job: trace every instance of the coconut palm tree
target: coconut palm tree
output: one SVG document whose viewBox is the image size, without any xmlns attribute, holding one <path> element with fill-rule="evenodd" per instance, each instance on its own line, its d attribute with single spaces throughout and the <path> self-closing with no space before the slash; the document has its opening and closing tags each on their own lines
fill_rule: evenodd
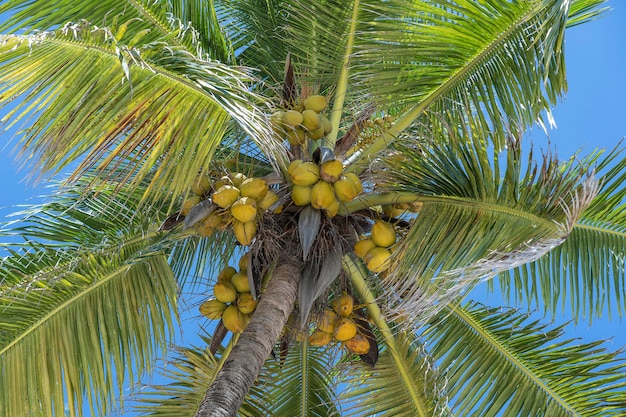
<svg viewBox="0 0 626 417">
<path fill-rule="evenodd" d="M 566 87 L 563 46 L 566 29 L 594 18 L 602 12 L 600 0 L 467 1 L 425 0 L 325 0 L 311 3 L 298 0 L 45 1 L 1 0 L 0 12 L 7 14 L 0 49 L 0 100 L 7 110 L 5 124 L 20 127 L 20 157 L 43 174 L 69 173 L 48 200 L 25 211 L 3 229 L 3 235 L 23 237 L 23 243 L 6 243 L 0 287 L 0 416 L 114 413 L 129 388 L 154 369 L 154 359 L 169 355 L 168 383 L 135 390 L 139 413 L 157 416 L 301 415 L 616 416 L 626 413 L 625 366 L 622 356 L 595 343 L 582 344 L 562 338 L 563 327 L 544 325 L 520 310 L 488 307 L 466 299 L 470 289 L 498 279 L 502 287 L 551 311 L 568 300 L 577 316 L 595 317 L 608 308 L 624 309 L 624 181 L 626 162 L 618 149 L 575 156 L 563 163 L 549 153 L 536 162 L 531 151 L 522 152 L 522 133 L 536 123 L 542 124 Z M 215 321 L 198 325 L 204 346 L 170 349 L 180 312 L 189 306 Z"/>
</svg>

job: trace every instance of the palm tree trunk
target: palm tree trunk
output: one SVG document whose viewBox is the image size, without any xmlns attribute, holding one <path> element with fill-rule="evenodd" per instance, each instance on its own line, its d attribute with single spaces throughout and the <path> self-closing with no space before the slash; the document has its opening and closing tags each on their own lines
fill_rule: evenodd
<svg viewBox="0 0 626 417">
<path fill-rule="evenodd" d="M 245 397 L 259 373 L 265 361 L 269 356 L 289 316 L 293 310 L 301 277 L 301 272 L 296 263 L 282 262 L 276 268 L 261 299 L 249 323 L 243 332 L 206 394 L 196 413 L 196 417 L 226 417 L 235 416 Z"/>
</svg>

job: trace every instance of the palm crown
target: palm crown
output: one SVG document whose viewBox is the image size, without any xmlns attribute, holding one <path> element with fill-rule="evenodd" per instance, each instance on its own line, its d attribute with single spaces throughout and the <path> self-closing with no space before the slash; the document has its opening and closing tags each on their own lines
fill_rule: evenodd
<svg viewBox="0 0 626 417">
<path fill-rule="evenodd" d="M 111 413 L 127 383 L 152 370 L 154 359 L 166 354 L 181 304 L 197 302 L 203 315 L 219 321 L 204 337 L 206 348 L 180 348 L 166 375 L 174 382 L 142 392 L 138 409 L 148 415 L 399 415 L 616 416 L 625 413 L 624 360 L 595 343 L 577 344 L 560 338 L 563 328 L 546 326 L 515 310 L 495 309 L 462 299 L 475 285 L 498 276 L 503 288 L 542 302 L 547 312 L 569 299 L 576 314 L 593 317 L 612 305 L 624 309 L 624 166 L 619 149 L 560 161 L 548 153 L 538 162 L 520 149 L 523 130 L 543 120 L 566 87 L 563 48 L 565 29 L 599 15 L 600 0 L 472 1 L 300 1 L 296 0 L 152 1 L 7 1 L 0 2 L 0 12 L 10 12 L 0 48 L 0 101 L 13 106 L 4 120 L 11 125 L 22 123 L 20 156 L 44 172 L 58 173 L 74 164 L 70 177 L 47 203 L 31 208 L 2 232 L 25 237 L 25 243 L 6 245 L 0 288 L 0 415 L 60 415 L 67 403 L 71 415 L 83 413 L 85 401 L 94 413 Z"/>
</svg>

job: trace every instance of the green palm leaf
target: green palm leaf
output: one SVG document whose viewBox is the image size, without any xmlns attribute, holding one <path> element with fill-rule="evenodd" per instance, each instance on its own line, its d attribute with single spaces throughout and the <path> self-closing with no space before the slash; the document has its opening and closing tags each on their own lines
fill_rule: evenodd
<svg viewBox="0 0 626 417">
<path fill-rule="evenodd" d="M 0 13 L 12 13 L 12 18 L 0 24 L 0 31 L 9 30 L 14 33 L 21 29 L 30 32 L 53 30 L 69 22 L 87 21 L 101 27 L 108 27 L 117 40 L 123 37 L 144 43 L 160 40 L 185 49 L 201 57 L 207 57 L 227 62 L 230 52 L 225 40 L 219 36 L 219 28 L 216 27 L 215 16 L 211 16 L 212 2 L 192 0 L 188 1 L 163 2 L 144 0 L 129 0 L 123 1 L 105 0 L 95 4 L 89 1 L 61 1 L 57 2 L 39 1 L 11 0 L 0 5 Z"/>
<path fill-rule="evenodd" d="M 177 1 L 163 2 L 162 4 L 170 6 L 172 14 L 177 18 L 184 29 L 192 32 L 192 36 L 198 39 L 198 44 L 203 48 L 197 55 L 204 56 L 204 50 L 211 59 L 218 60 L 222 62 L 232 62 L 234 58 L 234 51 L 225 35 L 225 32 L 221 26 L 217 13 L 214 0 L 175 0 Z M 184 25 L 190 22 L 190 28 L 185 28 Z M 156 2 L 151 2 L 150 7 L 157 4 Z"/>
<path fill-rule="evenodd" d="M 194 347 L 192 348 L 178 348 L 178 353 L 167 368 L 161 370 L 162 376 L 171 381 L 166 385 L 154 385 L 146 387 L 136 399 L 138 403 L 135 408 L 141 415 L 157 417 L 180 417 L 184 416 L 193 417 L 205 394 L 220 368 L 226 351 L 216 356 L 211 353 L 208 348 L 203 349 Z M 266 393 L 266 383 L 272 386 L 270 381 L 256 383 L 252 388 L 239 411 L 238 416 L 248 417 L 272 415 L 272 396 Z M 208 345 L 211 340 L 203 338 Z"/>
<path fill-rule="evenodd" d="M 525 298 L 529 303 L 542 301 L 544 311 L 555 314 L 560 303 L 564 307 L 567 302 L 575 318 L 587 317 L 591 320 L 595 317 L 599 317 L 607 310 L 610 315 L 612 306 L 616 306 L 618 314 L 624 314 L 626 295 L 624 285 L 625 274 L 622 255 L 626 242 L 626 207 L 623 202 L 626 197 L 626 190 L 623 185 L 626 180 L 626 159 L 617 159 L 621 154 L 621 150 L 617 149 L 604 156 L 599 152 L 592 154 L 588 160 L 597 162 L 600 192 L 581 216 L 564 243 L 536 261 L 513 270 L 502 273 L 500 283 L 506 295 L 513 295 L 518 302 Z"/>
<path fill-rule="evenodd" d="M 400 146 L 398 155 L 389 157 L 387 182 L 389 189 L 400 192 L 399 196 L 407 201 L 412 198 L 423 203 L 423 207 L 415 218 L 400 247 L 396 249 L 397 269 L 381 279 L 391 299 L 396 297 L 397 306 L 392 309 L 397 313 L 423 320 L 431 313 L 481 280 L 492 277 L 497 273 L 534 260 L 560 244 L 569 233 L 574 222 L 596 193 L 597 183 L 593 177 L 583 179 L 590 161 L 583 161 L 580 166 L 562 166 L 553 158 L 546 156 L 540 168 L 536 166 L 530 154 L 526 173 L 522 172 L 522 158 L 519 143 L 510 142 L 506 155 L 505 171 L 500 174 L 500 155 L 496 151 L 491 157 L 485 148 L 457 142 L 444 145 L 425 145 L 419 149 L 409 146 Z"/>
<path fill-rule="evenodd" d="M 118 220 L 112 216 L 96 220 L 98 206 L 115 201 L 110 192 L 91 197 L 86 204 L 61 210 L 68 199 L 63 197 L 36 212 L 32 210 L 25 225 L 17 225 L 23 237 L 47 239 L 50 243 L 38 243 L 34 240 L 8 248 L 11 253 L 0 262 L 2 280 L 0 286 L 0 385 L 13 388 L 0 393 L 0 415 L 19 415 L 40 412 L 48 416 L 59 414 L 66 404 L 70 404 L 71 413 L 82 415 L 83 403 L 87 401 L 93 413 L 108 413 L 119 397 L 125 382 L 150 370 L 153 359 L 166 351 L 176 312 L 177 287 L 165 253 L 151 248 L 161 239 L 157 234 L 147 232 L 129 211 L 120 210 Z"/>
<path fill-rule="evenodd" d="M 285 158 L 282 146 L 272 139 L 264 114 L 253 104 L 260 102 L 243 82 L 252 80 L 246 72 L 214 62 L 199 60 L 182 49 L 157 43 L 136 49 L 111 40 L 106 29 L 94 29 L 88 26 L 74 25 L 49 34 L 27 37 L 7 36 L 0 60 L 4 69 L 0 84 L 4 106 L 15 96 L 23 96 L 27 100 L 11 111 L 6 120 L 16 123 L 34 111 L 37 120 L 25 130 L 21 145 L 22 154 L 35 161 L 43 171 L 58 171 L 77 158 L 82 159 L 74 175 L 79 176 L 96 166 L 105 180 L 104 171 L 123 166 L 127 169 L 116 180 L 136 185 L 150 175 L 152 179 L 145 196 L 169 195 L 175 198 L 185 193 L 197 173 L 206 170 L 218 145 L 222 140 L 232 120 L 253 138 L 268 157 Z"/>
<path fill-rule="evenodd" d="M 469 305 L 454 307 L 442 312 L 437 319 L 432 321 L 425 332 L 429 345 L 429 352 L 437 359 L 441 369 L 446 369 L 451 408 L 456 415 L 505 416 L 620 416 L 626 412 L 626 385 L 622 379 L 626 364 L 618 355 L 601 347 L 602 342 L 582 344 L 576 341 L 561 339 L 564 325 L 551 329 L 512 309 L 490 308 L 471 303 Z"/>
<path fill-rule="evenodd" d="M 393 323 L 383 316 L 379 302 L 386 302 L 385 297 L 386 290 L 381 290 L 377 300 L 367 281 L 368 271 L 351 256 L 344 256 L 343 267 L 368 312 L 369 318 L 381 334 L 375 335 L 375 339 L 384 345 L 384 352 L 373 367 L 365 367 L 360 363 L 353 363 L 343 375 L 348 375 L 343 382 L 348 384 L 348 389 L 341 393 L 340 398 L 344 408 L 351 415 L 360 415 L 373 409 L 384 415 L 430 416 L 437 415 L 449 415 L 446 404 L 447 396 L 444 383 L 440 380 L 436 366 L 415 334 L 398 330 L 397 322 Z M 390 327 L 394 327 L 395 333 Z"/>
<path fill-rule="evenodd" d="M 235 49 L 240 51 L 239 58 L 245 65 L 261 69 L 265 77 L 276 83 L 282 82 L 284 75 L 284 60 L 287 54 L 291 54 L 299 81 L 304 85 L 314 89 L 319 88 L 324 91 L 335 82 L 344 56 L 346 43 L 345 34 L 349 27 L 349 18 L 353 6 L 351 1 L 327 0 L 313 2 L 274 0 L 227 0 L 219 2 L 218 8 L 224 17 L 224 26 L 233 42 Z"/>
<path fill-rule="evenodd" d="M 308 343 L 299 343 L 290 349 L 282 365 L 272 358 L 268 359 L 269 368 L 280 383 L 275 386 L 271 392 L 274 397 L 275 405 L 271 415 L 277 417 L 316 416 L 321 417 L 337 415 L 335 387 L 333 376 L 334 355 L 332 350 L 311 347 Z"/>
<path fill-rule="evenodd" d="M 447 1 L 379 2 L 364 2 L 355 49 L 353 86 L 355 92 L 362 95 L 364 90 L 370 92 L 374 100 L 401 114 L 392 127 L 358 156 L 372 156 L 417 121 L 431 132 L 434 126 L 441 141 L 449 141 L 451 136 L 464 136 L 466 130 L 477 140 L 490 140 L 499 148 L 503 147 L 510 132 L 520 132 L 537 122 L 544 126 L 551 118 L 549 110 L 567 88 L 563 52 L 563 33 L 569 21 L 568 3 L 553 1 L 510 2 L 492 1 L 482 2 L 466 1 L 451 3 Z M 602 0 L 584 0 L 572 3 L 571 23 L 575 24 L 594 17 Z M 359 162 L 356 155 L 351 161 Z M 541 116 L 546 111 L 548 118 Z"/>
<path fill-rule="evenodd" d="M 340 393 L 339 399 L 345 416 L 361 416 L 366 415 L 387 416 L 426 417 L 446 415 L 446 393 L 439 387 L 438 372 L 434 363 L 422 346 L 407 333 L 399 333 L 394 339 L 394 356 L 390 353 L 389 348 L 383 349 L 375 367 L 370 367 L 359 361 L 349 363 L 340 368 L 340 372 L 347 387 Z"/>
</svg>

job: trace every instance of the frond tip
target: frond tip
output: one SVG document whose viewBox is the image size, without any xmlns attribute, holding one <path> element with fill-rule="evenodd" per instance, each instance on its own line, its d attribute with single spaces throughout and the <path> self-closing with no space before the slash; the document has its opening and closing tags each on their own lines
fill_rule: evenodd
<svg viewBox="0 0 626 417">
<path fill-rule="evenodd" d="M 143 217 L 135 216 L 141 190 L 130 189 L 119 201 L 109 189 L 81 201 L 82 187 L 68 187 L 48 202 L 21 213 L 20 221 L 7 225 L 0 236 L 20 235 L 27 242 L 4 245 L 9 254 L 0 261 L 0 386 L 8 388 L 0 390 L 0 416 L 46 415 L 59 415 L 67 403 L 76 410 L 74 415 L 81 416 L 87 402 L 93 414 L 106 415 L 119 401 L 119 396 L 128 382 L 149 371 L 155 357 L 165 354 L 176 316 L 177 290 L 176 281 L 170 267 L 161 237 L 147 227 L 155 213 L 145 212 Z"/>
<path fill-rule="evenodd" d="M 592 417 L 622 416 L 626 411 L 626 382 L 622 381 L 626 370 L 626 359 L 623 351 L 609 352 L 601 346 L 603 342 L 582 343 L 561 338 L 565 326 L 550 328 L 513 309 L 490 308 L 474 303 L 463 306 L 451 306 L 430 322 L 424 334 L 431 347 L 430 351 L 447 375 L 452 411 L 461 415 L 495 416 L 499 415 L 526 416 L 536 415 L 558 417 L 581 415 Z"/>
<path fill-rule="evenodd" d="M 480 144 L 470 145 L 463 142 L 444 144 L 426 144 L 418 150 L 411 146 L 398 145 L 400 157 L 391 155 L 388 165 L 388 186 L 392 191 L 412 192 L 422 204 L 422 208 L 395 254 L 397 266 L 392 273 L 384 276 L 382 280 L 393 300 L 389 307 L 390 314 L 415 318 L 414 323 L 423 323 L 440 308 L 458 297 L 478 283 L 501 273 L 539 259 L 564 242 L 583 212 L 598 193 L 599 184 L 592 172 L 585 177 L 590 161 L 583 161 L 580 166 L 570 163 L 562 164 L 550 155 L 545 155 L 541 166 L 533 161 L 530 152 L 526 172 L 522 173 L 522 157 L 518 141 L 512 141 L 506 152 L 506 169 L 501 178 L 499 162 L 500 153 L 496 151 L 491 156 Z"/>
</svg>

